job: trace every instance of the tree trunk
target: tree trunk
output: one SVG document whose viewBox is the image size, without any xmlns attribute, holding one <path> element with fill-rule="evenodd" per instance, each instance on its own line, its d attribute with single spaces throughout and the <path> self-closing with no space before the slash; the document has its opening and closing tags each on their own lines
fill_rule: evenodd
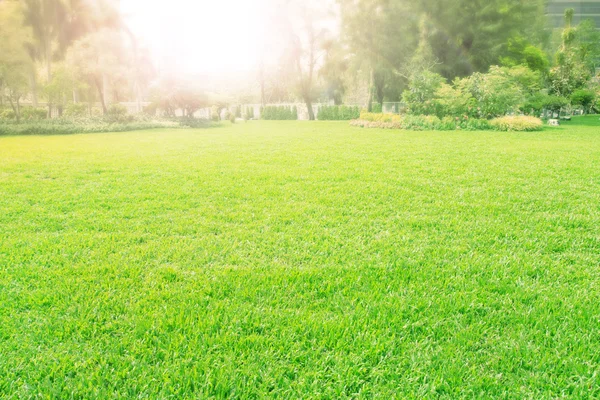
<svg viewBox="0 0 600 400">
<path fill-rule="evenodd" d="M 310 120 L 312 121 L 315 120 L 315 119 L 314 111 L 312 107 L 312 102 L 310 99 L 310 95 L 305 95 L 305 101 L 307 108 L 309 119 Z"/>
<path fill-rule="evenodd" d="M 107 113 L 107 109 L 106 105 L 105 100 L 103 89 L 103 85 L 97 80 L 99 79 L 94 79 L 95 84 L 97 89 L 101 104 L 102 105 L 103 115 L 106 115 Z"/>
<path fill-rule="evenodd" d="M 102 101 L 103 105 L 103 109 L 105 110 L 107 106 L 111 104 L 111 100 L 109 97 L 109 90 L 110 90 L 109 86 L 109 82 L 107 76 L 103 73 L 102 80 L 102 84 L 103 90 L 102 88 L 103 95 L 103 99 Z"/>
<path fill-rule="evenodd" d="M 47 80 L 48 84 L 51 82 L 52 78 L 51 57 L 52 59 L 51 50 L 51 43 L 46 43 L 46 55 L 45 53 L 46 61 L 46 66 Z M 52 118 L 52 100 L 50 96 L 48 96 L 48 119 Z"/>
<path fill-rule="evenodd" d="M 32 66 L 30 73 L 30 88 L 32 96 L 32 103 L 33 107 L 37 108 L 38 106 L 37 86 L 37 82 L 35 74 L 35 68 Z"/>
<path fill-rule="evenodd" d="M 373 108 L 372 106 L 373 98 L 373 89 L 374 75 L 374 71 L 372 70 L 370 75 L 368 89 L 369 87 L 369 93 L 367 107 L 368 112 L 372 112 Z"/>
<path fill-rule="evenodd" d="M 14 103 L 12 97 L 12 93 L 11 93 L 8 98 L 10 104 L 12 108 L 15 113 L 16 122 L 19 123 L 20 121 L 20 110 L 18 106 L 18 101 L 16 106 Z"/>
</svg>

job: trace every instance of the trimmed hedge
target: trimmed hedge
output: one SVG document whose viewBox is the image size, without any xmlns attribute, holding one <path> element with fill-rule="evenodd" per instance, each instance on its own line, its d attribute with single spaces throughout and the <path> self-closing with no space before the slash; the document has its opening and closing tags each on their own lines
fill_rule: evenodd
<svg viewBox="0 0 600 400">
<path fill-rule="evenodd" d="M 261 119 L 266 120 L 297 120 L 298 118 L 297 108 L 294 106 L 266 106 L 261 109 Z"/>
<path fill-rule="evenodd" d="M 342 105 L 340 106 L 324 106 L 320 108 L 316 118 L 319 120 L 335 120 L 333 121 L 351 120 L 359 118 L 361 113 L 360 107 L 354 106 L 348 106 Z"/>
</svg>

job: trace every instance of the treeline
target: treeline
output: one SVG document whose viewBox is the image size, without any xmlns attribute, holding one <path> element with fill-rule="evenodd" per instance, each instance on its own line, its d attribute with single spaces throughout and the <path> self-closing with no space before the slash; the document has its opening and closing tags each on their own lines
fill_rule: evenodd
<svg viewBox="0 0 600 400">
<path fill-rule="evenodd" d="M 46 103 L 48 115 L 54 109 L 60 116 L 68 104 L 81 102 L 100 103 L 103 113 L 107 114 L 110 103 L 114 101 L 132 100 L 141 101 L 146 88 L 154 74 L 148 52 L 139 46 L 135 37 L 130 31 L 111 1 L 99 0 L 93 1 L 79 0 L 2 0 L 0 4 L 0 107 L 9 107 L 17 120 L 22 117 L 21 103 L 26 97 L 36 109 L 41 102 Z"/>
</svg>

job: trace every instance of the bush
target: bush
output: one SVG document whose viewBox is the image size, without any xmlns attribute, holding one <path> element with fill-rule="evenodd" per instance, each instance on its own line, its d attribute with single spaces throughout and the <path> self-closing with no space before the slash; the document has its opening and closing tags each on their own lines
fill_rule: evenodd
<svg viewBox="0 0 600 400">
<path fill-rule="evenodd" d="M 559 96 L 545 96 L 543 104 L 544 109 L 548 110 L 554 113 L 555 112 L 560 113 L 561 109 L 569 105 L 569 99 Z"/>
<path fill-rule="evenodd" d="M 5 120 L 10 120 L 8 121 L 15 120 L 16 120 L 16 113 L 11 109 L 4 109 L 0 114 L 0 119 Z"/>
<path fill-rule="evenodd" d="M 365 128 L 369 128 L 392 129 L 402 129 L 402 126 L 400 122 L 392 122 L 376 121 L 358 120 L 354 120 L 350 122 L 350 126 Z"/>
<path fill-rule="evenodd" d="M 70 118 L 79 118 L 86 117 L 88 114 L 88 105 L 84 103 L 69 103 L 65 108 L 63 115 L 64 116 Z"/>
<path fill-rule="evenodd" d="M 596 95 L 593 91 L 587 90 L 577 90 L 572 94 L 571 99 L 571 104 L 583 107 L 584 112 L 588 113 L 594 103 Z"/>
<path fill-rule="evenodd" d="M 236 122 L 236 114 L 229 112 L 228 115 L 228 120 L 233 124 L 237 123 Z"/>
<path fill-rule="evenodd" d="M 445 80 L 441 75 L 427 71 L 423 72 L 423 73 L 413 76 L 409 83 L 408 89 L 402 94 L 403 100 L 407 106 L 409 113 L 415 115 L 429 115 L 436 114 L 435 98 L 437 92 L 445 81 Z"/>
<path fill-rule="evenodd" d="M 267 106 L 262 108 L 261 113 L 261 118 L 264 120 L 298 120 L 297 108 L 288 106 Z"/>
<path fill-rule="evenodd" d="M 142 115 L 130 116 L 131 121 L 127 122 L 109 122 L 106 118 L 100 117 L 91 117 L 83 119 L 73 119 L 64 117 L 39 121 L 28 121 L 20 123 L 5 121 L 7 122 L 0 122 L 0 135 L 37 135 L 68 134 L 129 131 L 164 128 L 207 128 L 211 126 L 210 120 L 202 119 L 188 118 L 166 119 L 157 119 Z"/>
<path fill-rule="evenodd" d="M 497 118 L 489 122 L 493 129 L 500 131 L 541 131 L 543 128 L 543 122 L 538 118 L 533 117 L 529 116 L 504 116 L 506 117 Z"/>
<path fill-rule="evenodd" d="M 364 111 L 360 113 L 360 120 L 371 122 L 401 122 L 402 117 L 398 115 L 389 113 L 371 113 Z"/>
<path fill-rule="evenodd" d="M 319 120 L 349 120 L 356 119 L 360 117 L 360 108 L 352 106 L 325 106 L 321 107 L 318 113 L 317 118 Z"/>
<path fill-rule="evenodd" d="M 471 118 L 466 115 L 459 117 L 453 117 L 447 116 L 441 119 L 436 116 L 414 115 L 409 115 L 402 117 L 391 114 L 377 114 L 362 112 L 361 119 L 352 121 L 350 126 L 369 128 L 400 129 L 416 131 L 423 131 L 427 130 L 438 131 L 444 131 L 465 130 L 469 131 L 492 130 L 503 130 L 528 131 L 541 130 L 543 126 L 542 121 L 536 118 L 530 117 L 506 117 L 491 121 L 484 119 Z"/>
<path fill-rule="evenodd" d="M 34 121 L 47 119 L 48 113 L 47 109 L 42 108 L 26 107 L 21 110 L 21 118 L 24 120 Z"/>
<path fill-rule="evenodd" d="M 246 120 L 250 120 L 254 119 L 254 107 L 250 106 L 246 107 L 246 110 L 244 114 L 244 119 Z"/>
<path fill-rule="evenodd" d="M 376 113 L 382 113 L 383 108 L 382 104 L 378 103 L 372 103 L 371 108 L 371 112 Z"/>
<path fill-rule="evenodd" d="M 126 107 L 120 104 L 115 103 L 109 106 L 106 113 L 105 118 L 107 122 L 116 123 L 124 123 L 131 122 L 135 119 L 133 116 L 128 114 L 128 111 Z"/>
</svg>

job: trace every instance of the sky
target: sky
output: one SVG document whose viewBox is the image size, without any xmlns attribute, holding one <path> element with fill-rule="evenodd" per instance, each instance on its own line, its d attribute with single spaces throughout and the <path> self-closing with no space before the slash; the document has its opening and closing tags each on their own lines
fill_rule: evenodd
<svg viewBox="0 0 600 400">
<path fill-rule="evenodd" d="M 255 69 L 259 62 L 265 40 L 271 30 L 269 0 L 172 0 L 168 1 L 128 0 L 121 0 L 121 9 L 131 29 L 151 51 L 160 71 L 178 71 L 190 74 L 221 76 L 246 73 Z"/>
</svg>

